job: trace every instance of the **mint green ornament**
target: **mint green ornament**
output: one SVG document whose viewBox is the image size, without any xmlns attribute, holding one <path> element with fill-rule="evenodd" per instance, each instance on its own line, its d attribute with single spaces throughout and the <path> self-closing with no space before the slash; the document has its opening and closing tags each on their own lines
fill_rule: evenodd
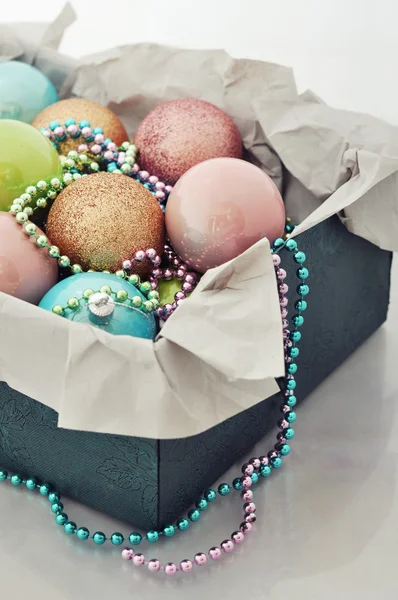
<svg viewBox="0 0 398 600">
<path fill-rule="evenodd" d="M 34 186 L 41 180 L 49 184 L 53 178 L 62 178 L 62 168 L 57 152 L 49 140 L 40 132 L 31 126 L 23 122 L 5 119 L 0 119 L 0 211 L 8 211 L 15 200 L 23 194 L 28 186 Z"/>
</svg>

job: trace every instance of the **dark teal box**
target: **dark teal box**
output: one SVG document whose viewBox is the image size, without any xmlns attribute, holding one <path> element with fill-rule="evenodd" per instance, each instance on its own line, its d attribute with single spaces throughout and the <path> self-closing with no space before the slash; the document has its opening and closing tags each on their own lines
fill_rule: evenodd
<svg viewBox="0 0 398 600">
<path fill-rule="evenodd" d="M 199 435 L 177 440 L 154 440 L 57 429 L 57 413 L 0 382 L 0 465 L 14 471 L 36 476 L 40 481 L 47 481 L 63 494 L 143 529 L 160 528 L 183 513 L 204 490 L 211 485 L 237 460 L 247 454 L 259 439 L 275 425 L 280 416 L 281 396 L 277 395 Z M 303 330 L 297 378 L 298 399 L 302 400 L 335 369 L 385 321 L 389 302 L 391 254 L 348 232 L 336 216 L 298 236 L 300 249 L 305 251 L 310 272 L 310 292 Z M 294 305 L 297 281 L 291 254 L 281 253 L 288 272 L 289 306 Z"/>
</svg>

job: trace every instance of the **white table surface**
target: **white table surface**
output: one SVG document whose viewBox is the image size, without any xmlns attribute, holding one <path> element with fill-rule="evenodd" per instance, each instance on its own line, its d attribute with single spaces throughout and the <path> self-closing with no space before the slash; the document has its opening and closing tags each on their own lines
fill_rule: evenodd
<svg viewBox="0 0 398 600">
<path fill-rule="evenodd" d="M 52 522 L 47 501 L 6 484 L 0 487 L 0 599 L 99 600 L 116 597 L 163 598 L 279 600 L 283 598 L 314 600 L 374 600 L 380 596 L 395 598 L 397 586 L 395 581 L 398 504 L 398 420 L 396 354 L 398 315 L 398 268 L 393 268 L 392 301 L 387 324 L 380 330 L 299 407 L 293 451 L 283 470 L 255 491 L 259 520 L 248 542 L 219 563 L 190 575 L 171 579 L 134 568 L 120 560 L 120 549 L 89 546 L 67 536 Z M 394 0 L 299 0 L 250 0 L 203 0 L 193 3 L 181 0 L 147 0 L 141 4 L 132 0 L 114 3 L 72 2 L 80 17 L 63 38 L 61 51 L 75 56 L 134 41 L 155 41 L 189 47 L 224 47 L 234 55 L 265 59 L 294 66 L 300 90 L 310 87 L 328 102 L 339 107 L 369 112 L 398 124 L 398 38 L 396 31 L 398 8 Z M 178 561 L 198 550 L 205 550 L 227 537 L 240 521 L 240 506 L 235 496 L 213 506 L 191 532 L 150 548 L 159 559 Z M 50 20 L 60 11 L 63 1 L 1 3 L 0 22 Z M 66 499 L 66 510 L 73 519 L 93 529 L 129 531 L 126 526 Z M 273 436 L 262 441 L 252 455 L 264 453 L 270 446 Z M 237 464 L 228 479 L 240 472 Z"/>
</svg>

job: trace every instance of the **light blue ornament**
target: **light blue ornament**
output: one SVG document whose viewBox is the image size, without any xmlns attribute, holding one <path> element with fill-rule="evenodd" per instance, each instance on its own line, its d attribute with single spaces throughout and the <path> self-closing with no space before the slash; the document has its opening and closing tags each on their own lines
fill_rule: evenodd
<svg viewBox="0 0 398 600">
<path fill-rule="evenodd" d="M 123 279 L 111 274 L 99 273 L 82 273 L 66 278 L 50 289 L 40 302 L 39 307 L 52 312 L 55 306 L 64 308 L 63 316 L 76 322 L 87 323 L 116 335 L 129 335 L 149 339 L 155 339 L 157 331 L 156 322 L 153 315 L 131 305 L 129 299 L 139 296 L 143 302 L 147 299 L 137 288 Z M 89 298 L 100 290 L 104 290 L 104 286 L 107 286 L 107 291 L 113 291 L 110 295 L 110 314 L 100 315 L 93 313 L 89 305 Z M 122 302 L 116 299 L 114 293 L 125 291 L 129 298 Z"/>
<path fill-rule="evenodd" d="M 56 89 L 50 80 L 40 71 L 34 67 L 25 63 L 17 61 L 8 61 L 4 62 L 0 62 L 0 119 L 10 119 L 22 121 L 30 124 L 43 109 L 52 104 L 58 102 L 59 98 Z"/>
</svg>

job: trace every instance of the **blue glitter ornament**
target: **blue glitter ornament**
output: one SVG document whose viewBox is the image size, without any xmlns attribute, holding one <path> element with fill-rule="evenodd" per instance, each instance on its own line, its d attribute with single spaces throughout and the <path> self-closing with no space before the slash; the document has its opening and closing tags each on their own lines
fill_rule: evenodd
<svg viewBox="0 0 398 600">
<path fill-rule="evenodd" d="M 155 317 L 144 309 L 148 301 L 144 295 L 134 286 L 123 279 L 111 274 L 101 273 L 95 273 L 82 273 L 66 278 L 53 287 L 40 302 L 39 307 L 63 316 L 76 322 L 87 323 L 116 335 L 128 335 L 150 339 L 155 339 L 157 331 Z M 99 304 L 90 304 L 94 297 L 99 296 Z"/>
<path fill-rule="evenodd" d="M 40 71 L 34 67 L 25 63 L 17 61 L 7 61 L 5 62 L 0 62 L 0 118 L 5 119 L 10 119 L 22 121 L 30 124 L 34 119 L 43 109 L 59 100 L 57 92 L 54 86 L 48 78 Z"/>
</svg>

